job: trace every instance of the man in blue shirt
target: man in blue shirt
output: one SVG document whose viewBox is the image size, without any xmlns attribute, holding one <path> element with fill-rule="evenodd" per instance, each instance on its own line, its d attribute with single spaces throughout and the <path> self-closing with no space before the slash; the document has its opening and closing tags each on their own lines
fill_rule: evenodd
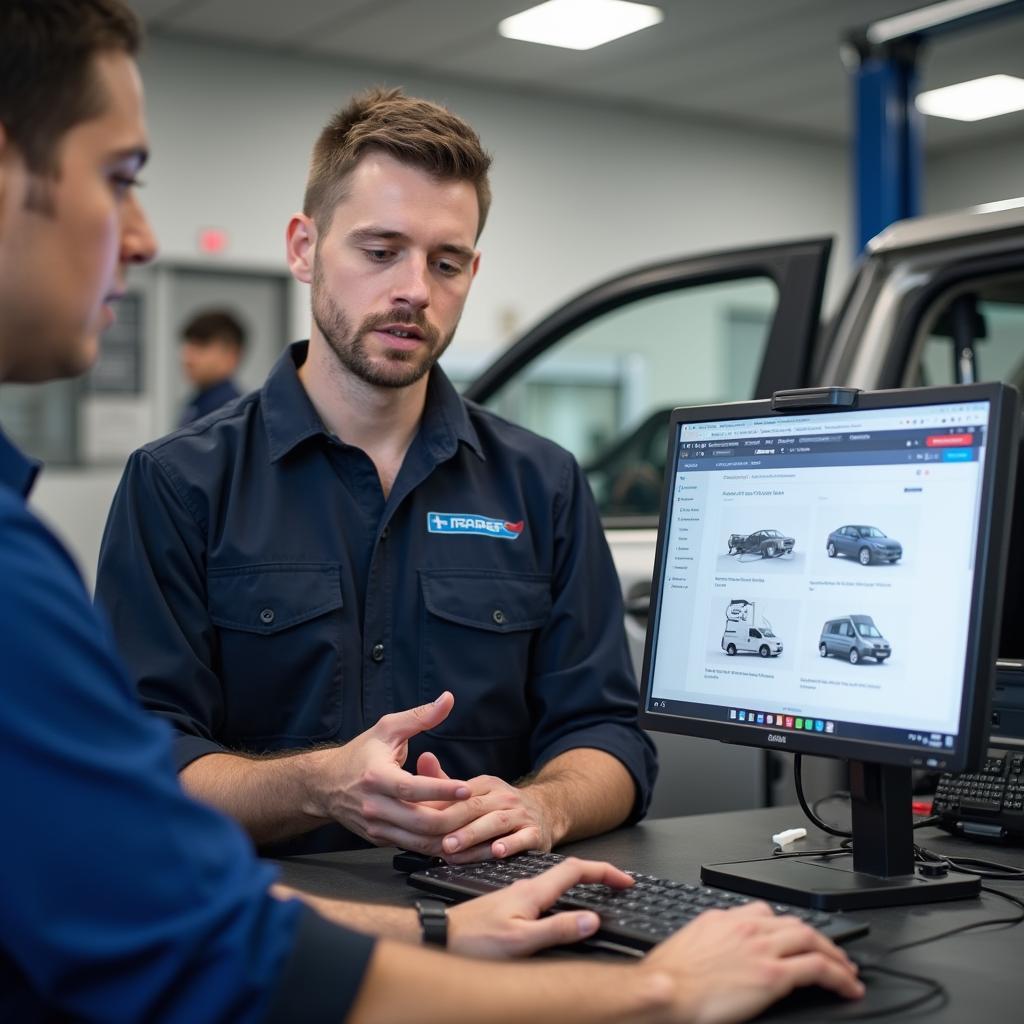
<svg viewBox="0 0 1024 1024">
<path fill-rule="evenodd" d="M 451 340 L 480 261 L 476 245 L 489 205 L 488 158 L 471 126 L 445 109 L 391 89 L 360 95 L 330 121 L 315 145 L 304 208 L 288 225 L 288 257 L 294 277 L 313 286 L 311 339 L 288 348 L 259 392 L 134 454 L 115 497 L 100 558 L 97 592 L 146 706 L 170 721 L 178 732 L 177 762 L 187 789 L 236 816 L 266 849 L 289 853 L 342 848 L 364 839 L 467 860 L 544 849 L 639 819 L 646 809 L 655 775 L 653 746 L 636 724 L 637 690 L 627 648 L 618 580 L 586 480 L 569 452 L 460 398 L 436 362 Z M 380 716 L 431 700 L 445 688 L 455 692 L 423 730 L 393 751 L 367 739 Z M 464 782 L 466 797 L 441 808 L 433 784 L 446 774 Z"/>
<path fill-rule="evenodd" d="M 246 345 L 246 332 L 237 318 L 226 310 L 209 309 L 193 316 L 183 328 L 180 350 L 182 369 L 194 389 L 180 416 L 179 426 L 186 426 L 239 397 L 241 393 L 234 379 Z"/>
<path fill-rule="evenodd" d="M 104 624 L 90 606 L 78 572 L 60 544 L 26 507 L 25 497 L 38 468 L 0 435 L 0 775 L 5 781 L 0 807 L 4 828 L 0 890 L 0 1019 L 7 1021 L 179 1022 L 340 1021 L 385 1023 L 400 1020 L 460 1022 L 623 1019 L 686 1021 L 711 1011 L 751 1014 L 800 981 L 822 981 L 853 995 L 856 983 L 840 952 L 804 926 L 758 907 L 699 920 L 636 968 L 601 965 L 497 966 L 459 962 L 415 947 L 420 933 L 412 911 L 305 898 L 330 919 L 385 936 L 378 942 L 330 923 L 279 888 L 272 892 L 273 871 L 257 861 L 237 824 L 185 796 L 175 778 L 168 727 L 140 710 Z M 0 8 L 0 381 L 32 382 L 79 374 L 95 359 L 99 334 L 113 319 L 112 301 L 123 291 L 125 266 L 152 258 L 155 240 L 132 190 L 146 154 L 141 92 L 134 61 L 139 27 L 121 0 L 7 0 Z M 454 951 L 501 957 L 593 933 L 597 923 L 591 914 L 537 915 L 576 880 L 630 883 L 611 866 L 568 861 L 534 880 L 451 910 L 447 943 Z M 406 718 L 430 717 L 432 708 L 386 718 L 376 729 L 382 742 L 410 730 Z M 771 971 L 771 984 L 742 981 Z"/>
</svg>

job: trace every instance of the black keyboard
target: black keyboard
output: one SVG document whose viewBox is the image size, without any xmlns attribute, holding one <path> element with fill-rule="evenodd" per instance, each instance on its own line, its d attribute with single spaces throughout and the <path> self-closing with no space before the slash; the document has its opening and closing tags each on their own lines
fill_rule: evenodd
<svg viewBox="0 0 1024 1024">
<path fill-rule="evenodd" d="M 990 748 L 985 764 L 980 772 L 941 775 L 933 803 L 933 813 L 940 818 L 939 825 L 952 832 L 970 836 L 1024 840 L 1024 753 L 1019 749 Z"/>
<path fill-rule="evenodd" d="M 638 951 L 645 951 L 687 924 L 705 910 L 713 908 L 726 909 L 752 902 L 751 897 L 700 884 L 669 880 L 629 871 L 636 885 L 624 890 L 616 890 L 601 884 L 580 884 L 568 890 L 555 906 L 555 910 L 592 910 L 599 914 L 602 924 L 594 940 Z M 439 896 L 458 901 L 482 895 L 504 887 L 520 879 L 534 876 L 565 859 L 557 854 L 522 854 L 505 859 L 461 866 L 439 865 L 414 872 L 408 876 L 409 884 Z M 842 915 L 773 903 L 773 910 L 780 914 L 791 914 L 807 922 L 831 939 L 839 942 L 868 932 L 868 924 Z"/>
</svg>

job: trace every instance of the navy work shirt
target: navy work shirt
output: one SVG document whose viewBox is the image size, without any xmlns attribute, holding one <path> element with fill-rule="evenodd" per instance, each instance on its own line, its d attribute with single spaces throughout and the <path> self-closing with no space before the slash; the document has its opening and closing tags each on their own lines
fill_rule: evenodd
<svg viewBox="0 0 1024 1024">
<path fill-rule="evenodd" d="M 636 783 L 635 819 L 645 811 L 656 771 L 653 745 L 637 726 L 638 693 L 627 649 L 619 584 L 592 497 L 578 464 L 566 450 L 461 399 L 438 367 L 431 372 L 424 416 L 387 499 L 370 457 L 326 432 L 297 375 L 307 344 L 298 342 L 283 355 L 263 387 L 222 412 L 142 448 L 131 457 L 113 504 L 101 551 L 97 591 L 145 704 L 176 726 L 178 769 L 204 754 L 224 750 L 260 753 L 350 740 L 386 714 L 430 701 L 447 688 L 455 693 L 454 711 L 438 729 L 411 740 L 409 762 L 431 749 L 452 778 L 492 774 L 514 781 L 570 748 L 594 747 L 619 758 Z M 327 826 L 276 851 L 299 852 L 364 844 L 339 826 Z"/>
<path fill-rule="evenodd" d="M 275 873 L 254 858 L 247 838 L 234 822 L 185 796 L 177 781 L 168 726 L 144 713 L 72 561 L 58 541 L 27 509 L 24 498 L 37 469 L 0 435 L 0 776 L 4 781 L 0 807 L 3 835 L 0 898 L 0 1020 L 29 1024 L 36 1021 L 169 1022 L 341 1021 L 356 995 L 373 941 L 329 924 L 295 901 L 280 902 L 266 893 Z"/>
<path fill-rule="evenodd" d="M 184 408 L 179 421 L 179 426 L 186 426 L 241 396 L 241 393 L 232 379 L 228 378 L 194 394 Z"/>
</svg>

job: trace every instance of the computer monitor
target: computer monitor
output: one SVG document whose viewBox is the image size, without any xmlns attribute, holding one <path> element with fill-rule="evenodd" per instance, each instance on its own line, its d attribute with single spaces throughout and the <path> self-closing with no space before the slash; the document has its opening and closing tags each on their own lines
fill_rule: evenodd
<svg viewBox="0 0 1024 1024">
<path fill-rule="evenodd" d="M 978 879 L 955 872 L 931 879 L 914 872 L 910 776 L 913 768 L 955 771 L 977 766 L 985 750 L 1017 446 L 1019 395 L 1002 383 L 865 393 L 835 388 L 779 393 L 772 400 L 680 409 L 673 412 L 643 673 L 641 724 L 646 728 L 777 750 L 849 759 L 853 821 L 851 857 L 776 858 L 702 867 L 706 882 L 784 902 L 834 909 L 951 899 L 977 893 Z"/>
</svg>

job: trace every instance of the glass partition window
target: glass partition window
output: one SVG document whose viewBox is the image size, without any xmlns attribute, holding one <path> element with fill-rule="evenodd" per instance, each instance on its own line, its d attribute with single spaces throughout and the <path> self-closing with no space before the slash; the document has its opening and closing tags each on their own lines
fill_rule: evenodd
<svg viewBox="0 0 1024 1024">
<path fill-rule="evenodd" d="M 592 320 L 567 335 L 522 370 L 488 400 L 488 406 L 500 414 L 556 441 L 575 455 L 586 471 L 604 516 L 656 516 L 664 469 L 668 412 L 675 406 L 747 399 L 753 397 L 777 303 L 777 288 L 770 278 L 760 277 L 690 286 L 628 303 Z"/>
</svg>

